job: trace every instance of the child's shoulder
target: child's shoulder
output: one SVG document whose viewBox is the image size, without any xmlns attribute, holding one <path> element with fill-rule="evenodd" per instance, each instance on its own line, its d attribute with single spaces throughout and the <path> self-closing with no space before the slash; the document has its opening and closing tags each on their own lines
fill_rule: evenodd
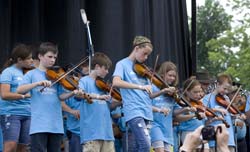
<svg viewBox="0 0 250 152">
<path fill-rule="evenodd" d="M 91 81 L 92 79 L 89 75 L 85 75 L 87 76 L 81 77 L 79 81 L 82 82 L 87 81 Z"/>
<path fill-rule="evenodd" d="M 37 68 L 30 70 L 25 74 L 33 75 L 36 74 L 43 74 L 47 72 L 43 71 L 42 71 Z"/>
</svg>

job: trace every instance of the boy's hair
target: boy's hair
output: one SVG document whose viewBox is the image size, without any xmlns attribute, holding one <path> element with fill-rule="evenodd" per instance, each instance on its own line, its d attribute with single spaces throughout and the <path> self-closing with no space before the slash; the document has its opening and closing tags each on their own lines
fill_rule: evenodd
<svg viewBox="0 0 250 152">
<path fill-rule="evenodd" d="M 91 65 L 91 69 L 94 69 L 96 64 L 98 64 L 100 66 L 104 66 L 108 69 L 112 66 L 112 62 L 108 56 L 101 52 L 96 52 L 94 55 L 93 59 L 92 57 Z"/>
<path fill-rule="evenodd" d="M 19 58 L 23 60 L 24 60 L 32 54 L 32 51 L 31 50 L 27 45 L 23 44 L 19 43 L 21 44 L 17 44 L 13 49 L 9 59 L 5 62 L 2 69 L 1 70 L 1 71 L 6 68 L 16 63 L 17 63 L 18 59 Z"/>
<path fill-rule="evenodd" d="M 173 84 L 175 86 L 177 85 L 179 80 L 178 75 L 177 67 L 176 66 L 173 62 L 167 61 L 165 62 L 163 62 L 160 66 L 158 70 L 158 74 L 161 76 L 162 76 L 166 73 L 172 70 L 176 72 L 176 78 Z"/>
<path fill-rule="evenodd" d="M 39 47 L 38 54 L 43 55 L 44 55 L 48 52 L 53 52 L 51 53 L 57 54 L 58 53 L 58 49 L 57 45 L 54 44 L 50 42 L 44 42 L 42 43 L 41 43 Z"/>
<path fill-rule="evenodd" d="M 135 48 L 137 46 L 140 48 L 148 46 L 153 49 L 153 46 L 150 40 L 151 39 L 146 38 L 148 37 L 142 36 L 136 36 L 133 41 L 133 48 Z"/>
<path fill-rule="evenodd" d="M 227 81 L 229 84 L 233 84 L 232 83 L 231 75 L 230 77 L 228 74 L 221 73 L 217 75 L 217 83 L 222 84 Z"/>
</svg>

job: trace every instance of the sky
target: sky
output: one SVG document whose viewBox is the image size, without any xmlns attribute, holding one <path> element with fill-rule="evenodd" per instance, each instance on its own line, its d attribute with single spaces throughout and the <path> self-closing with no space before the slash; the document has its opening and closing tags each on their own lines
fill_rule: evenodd
<svg viewBox="0 0 250 152">
<path fill-rule="evenodd" d="M 244 13 L 240 13 L 240 14 L 235 11 L 231 9 L 231 7 L 226 4 L 228 4 L 227 2 L 229 1 L 225 0 L 221 0 L 219 1 L 220 3 L 228 14 L 233 15 L 233 22 L 231 24 L 232 27 L 236 27 L 240 25 L 240 22 L 238 22 L 239 19 L 243 19 L 243 14 L 248 13 L 250 14 L 250 10 L 245 8 L 242 8 L 243 12 Z M 193 0 L 186 0 L 187 8 L 188 17 L 189 16 L 191 16 L 191 1 Z M 196 4 L 197 6 L 195 7 L 201 6 L 205 4 L 205 0 L 196 0 Z M 239 48 L 235 48 L 235 53 L 238 49 Z M 248 31 L 247 32 L 249 31 L 250 34 L 250 28 L 246 30 Z"/>
<path fill-rule="evenodd" d="M 233 15 L 233 21 L 235 21 L 231 24 L 233 27 L 238 25 L 240 24 L 236 22 L 238 21 L 236 20 L 241 19 L 243 18 L 243 12 L 242 14 L 238 14 L 230 8 L 231 7 L 226 5 L 228 4 L 227 0 L 223 0 L 222 2 L 221 0 L 219 1 L 220 3 L 228 14 Z M 191 0 L 186 0 L 187 8 L 188 16 L 191 16 Z M 205 0 L 196 0 L 196 4 L 198 6 L 196 7 L 201 6 L 205 4 Z M 247 11 L 250 15 L 250 10 L 248 9 L 246 9 L 242 8 L 245 14 Z"/>
</svg>

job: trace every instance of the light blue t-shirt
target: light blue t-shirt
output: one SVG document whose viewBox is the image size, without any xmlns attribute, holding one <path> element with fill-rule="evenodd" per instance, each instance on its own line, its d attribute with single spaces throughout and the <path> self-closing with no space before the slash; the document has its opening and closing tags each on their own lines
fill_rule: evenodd
<svg viewBox="0 0 250 152">
<path fill-rule="evenodd" d="M 30 113 L 30 98 L 24 98 L 26 99 L 12 100 L 5 100 L 1 99 L 0 102 L 0 107 L 1 115 L 15 115 L 28 116 L 32 115 Z M 2 84 L 9 84 L 10 86 L 10 92 L 16 92 L 17 87 L 21 84 L 20 83 L 23 79 L 23 72 L 22 70 L 17 68 L 14 63 L 14 65 L 11 66 L 7 68 L 3 71 L 1 75 L 0 82 Z"/>
<path fill-rule="evenodd" d="M 171 145 L 175 144 L 174 143 L 173 138 L 173 116 L 173 112 L 176 106 L 177 106 L 176 103 L 173 98 L 170 97 L 165 95 L 161 95 L 153 99 L 153 106 L 160 108 L 167 108 L 170 110 L 169 114 L 165 116 L 163 113 L 155 112 L 153 114 L 153 118 L 152 127 L 150 131 L 151 140 L 152 142 L 159 141 L 163 141 Z M 153 92 L 157 92 L 161 90 L 159 89 L 158 89 L 154 84 L 153 88 Z"/>
<path fill-rule="evenodd" d="M 66 112 L 67 116 L 67 130 L 71 131 L 71 132 L 80 136 L 80 120 L 78 120 L 75 116 L 71 114 Z M 81 102 L 77 100 L 81 100 L 79 99 L 74 98 L 76 97 L 72 97 L 68 99 L 64 102 L 72 109 L 81 111 L 80 110 L 80 104 Z"/>
<path fill-rule="evenodd" d="M 152 106 L 152 100 L 149 96 L 147 92 L 137 89 L 128 89 L 120 88 L 120 92 L 122 97 L 124 114 L 126 122 L 132 119 L 137 117 L 141 117 L 147 120 L 153 121 Z M 128 58 L 124 58 L 116 64 L 115 70 L 113 74 L 113 76 L 117 76 L 121 78 L 124 81 L 135 84 L 142 85 L 149 85 L 150 81 L 146 78 L 139 76 L 134 72 L 133 68 L 134 62 Z"/>
<path fill-rule="evenodd" d="M 31 119 L 30 134 L 38 133 L 42 133 L 46 132 L 51 133 L 59 133 L 63 134 L 64 133 L 63 126 L 63 121 L 61 103 L 58 97 L 58 95 L 62 92 L 60 92 L 62 89 L 58 83 L 50 87 L 45 88 L 43 92 L 39 91 L 44 87 L 42 86 L 38 86 L 30 90 L 31 96 Z M 34 69 L 25 74 L 23 80 L 21 84 L 29 84 L 45 80 L 49 80 L 46 78 L 46 74 L 45 72 L 38 69 Z"/>
<path fill-rule="evenodd" d="M 99 140 L 114 141 L 114 139 L 112 127 L 112 121 L 110 113 L 109 104 L 109 102 L 103 100 L 99 100 L 93 99 L 93 104 L 89 104 L 85 99 L 82 103 L 81 101 L 80 110 L 80 132 L 81 144 L 88 142 L 88 141 Z M 95 80 L 89 76 L 84 76 L 86 77 L 81 78 L 79 82 L 79 87 L 87 93 L 92 94 L 97 94 L 101 95 L 105 94 L 104 92 L 97 88 L 95 84 Z"/>
<path fill-rule="evenodd" d="M 219 105 L 216 100 L 216 95 L 212 93 L 205 95 L 203 99 L 203 104 L 208 106 L 210 108 L 221 108 L 225 109 L 225 108 Z M 234 136 L 234 132 L 233 125 L 230 113 L 228 112 L 227 112 L 225 117 L 224 115 L 224 118 L 226 121 L 230 126 L 231 127 L 227 128 L 229 133 L 229 138 L 228 145 L 231 146 L 235 146 Z M 214 121 L 216 122 L 212 122 L 211 125 L 215 126 L 222 123 L 222 121 Z M 214 147 L 215 146 L 215 142 L 213 141 L 209 141 L 209 145 L 210 147 Z M 221 113 L 216 113 L 219 115 L 221 115 Z"/>
<path fill-rule="evenodd" d="M 199 119 L 195 117 L 195 118 L 190 119 L 186 121 L 181 122 L 179 126 L 179 131 L 193 131 L 199 127 L 199 126 L 204 125 L 204 123 L 205 119 L 199 120 Z M 183 115 L 188 114 L 194 114 L 194 112 L 186 112 L 188 113 L 184 113 Z"/>
</svg>

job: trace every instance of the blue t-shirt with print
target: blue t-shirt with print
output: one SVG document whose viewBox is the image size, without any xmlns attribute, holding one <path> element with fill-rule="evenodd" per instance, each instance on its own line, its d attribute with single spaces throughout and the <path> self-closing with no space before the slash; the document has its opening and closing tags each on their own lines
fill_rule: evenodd
<svg viewBox="0 0 250 152">
<path fill-rule="evenodd" d="M 169 96 L 163 95 L 162 95 L 153 99 L 153 106 L 160 108 L 167 108 L 170 110 L 169 114 L 165 116 L 163 113 L 155 112 L 153 114 L 153 118 L 152 127 L 150 131 L 151 140 L 152 142 L 159 141 L 163 141 L 171 145 L 175 144 L 174 143 L 173 136 L 173 112 L 177 105 L 173 98 Z M 161 90 L 154 85 L 153 86 L 153 92 L 157 92 Z"/>
<path fill-rule="evenodd" d="M 24 98 L 26 99 L 10 100 L 12 101 L 8 100 L 1 99 L 0 102 L 0 107 L 1 115 L 15 115 L 30 116 L 30 98 Z M 10 92 L 16 92 L 17 87 L 21 84 L 20 83 L 23 79 L 23 71 L 15 66 L 15 64 L 7 68 L 3 71 L 1 75 L 0 82 L 2 84 L 9 84 L 10 86 Z"/>
<path fill-rule="evenodd" d="M 44 87 L 42 86 L 38 86 L 30 90 L 31 96 L 31 117 L 30 134 L 47 132 L 48 133 L 57 133 L 64 134 L 63 123 L 62 110 L 61 103 L 58 97 L 58 96 L 61 92 L 59 91 L 63 89 L 61 87 L 58 83 L 50 87 L 45 88 L 43 92 L 39 91 Z M 29 84 L 45 80 L 47 80 L 45 71 L 42 71 L 38 69 L 34 69 L 25 74 L 22 83 L 21 81 L 21 85 L 25 84 Z"/>
<path fill-rule="evenodd" d="M 147 120 L 153 121 L 152 106 L 152 100 L 149 96 L 147 92 L 138 89 L 134 89 L 120 88 L 120 92 L 122 97 L 123 103 L 124 116 L 126 121 L 126 122 L 132 119 L 137 117 L 141 117 Z M 142 85 L 149 85 L 150 81 L 146 78 L 139 76 L 134 72 L 133 67 L 134 64 L 132 60 L 131 61 L 128 57 L 123 59 L 116 64 L 115 71 L 114 70 L 113 76 L 117 76 L 119 77 L 124 81 L 135 84 Z"/>
<path fill-rule="evenodd" d="M 82 103 L 81 101 L 80 110 L 80 132 L 81 144 L 88 142 L 88 141 L 99 140 L 114 141 L 114 139 L 112 127 L 112 121 L 110 113 L 109 105 L 110 103 L 106 101 L 102 100 L 93 99 L 93 104 L 89 104 L 85 99 Z M 92 94 L 97 94 L 101 95 L 106 94 L 98 88 L 95 84 L 95 80 L 91 77 L 90 76 L 86 76 L 82 78 L 81 78 L 79 82 L 79 87 L 87 93 Z"/>
</svg>

